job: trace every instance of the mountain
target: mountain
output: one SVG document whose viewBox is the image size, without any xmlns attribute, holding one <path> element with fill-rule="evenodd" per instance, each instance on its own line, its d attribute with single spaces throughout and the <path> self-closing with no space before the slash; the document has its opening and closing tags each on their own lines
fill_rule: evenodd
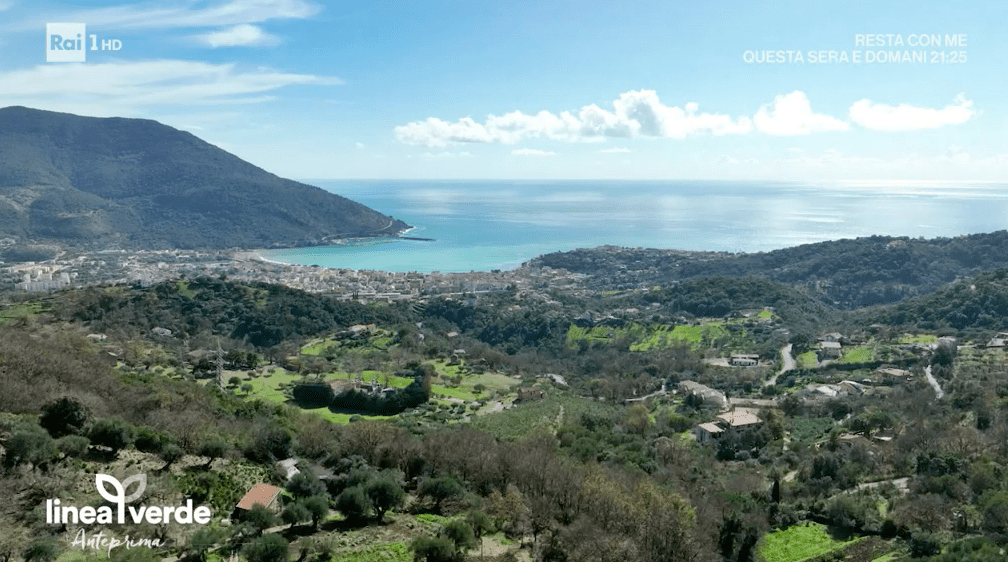
<svg viewBox="0 0 1008 562">
<path fill-rule="evenodd" d="M 1008 266 L 1008 231 L 966 235 L 953 238 L 916 239 L 904 237 L 876 236 L 808 244 L 766 252 L 752 253 L 696 252 L 674 250 L 606 247 L 547 254 L 530 261 L 532 265 L 553 267 L 590 275 L 589 283 L 599 288 L 645 288 L 700 277 L 723 276 L 764 276 L 775 281 L 804 288 L 831 306 L 848 309 L 898 302 L 904 299 L 936 290 L 958 278 Z"/>
<path fill-rule="evenodd" d="M 353 201 L 312 186 L 276 176 L 190 134 L 151 120 L 87 117 L 20 107 L 0 108 L 0 238 L 14 238 L 17 242 L 47 243 L 85 249 L 116 247 L 128 249 L 309 246 L 344 237 L 393 236 L 409 226 Z"/>
</svg>

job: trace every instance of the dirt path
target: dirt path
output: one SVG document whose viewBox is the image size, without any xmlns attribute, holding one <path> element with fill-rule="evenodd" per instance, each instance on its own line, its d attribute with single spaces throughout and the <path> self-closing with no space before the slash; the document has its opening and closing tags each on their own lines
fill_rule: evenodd
<svg viewBox="0 0 1008 562">
<path fill-rule="evenodd" d="M 857 485 L 857 490 L 872 489 L 887 483 L 891 483 L 892 484 L 903 493 L 909 492 L 908 483 L 909 478 L 905 477 L 875 482 L 864 483 Z"/>
<path fill-rule="evenodd" d="M 925 368 L 924 372 L 929 383 L 934 389 L 936 394 L 937 399 L 942 399 L 945 394 L 938 382 L 933 376 L 931 370 L 931 366 L 929 365 Z"/>
</svg>

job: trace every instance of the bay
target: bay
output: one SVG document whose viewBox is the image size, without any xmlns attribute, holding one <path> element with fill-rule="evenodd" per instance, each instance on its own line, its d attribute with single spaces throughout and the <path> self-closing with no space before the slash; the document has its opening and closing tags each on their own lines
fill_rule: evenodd
<svg viewBox="0 0 1008 562">
<path fill-rule="evenodd" d="M 279 262 L 337 268 L 429 272 L 484 271 L 515 268 L 531 258 L 550 252 L 605 245 L 740 252 L 758 252 L 822 241 L 878 235 L 934 238 L 993 231 L 1008 228 L 1008 184 L 937 182 L 823 182 L 603 181 L 537 181 L 305 180 L 310 183 L 400 219 L 415 227 L 407 236 L 431 238 L 435 241 L 370 240 L 330 246 L 262 251 L 263 258 Z"/>
</svg>

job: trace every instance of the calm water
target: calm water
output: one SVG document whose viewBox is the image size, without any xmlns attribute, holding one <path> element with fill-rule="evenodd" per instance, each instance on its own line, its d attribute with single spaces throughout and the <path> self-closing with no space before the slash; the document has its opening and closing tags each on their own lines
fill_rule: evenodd
<svg viewBox="0 0 1008 562">
<path fill-rule="evenodd" d="M 408 235 L 437 239 L 434 243 L 404 240 L 264 252 L 263 257 L 281 262 L 341 268 L 429 272 L 435 270 L 449 272 L 513 268 L 543 253 L 609 244 L 620 246 L 751 252 L 772 250 L 806 243 L 879 234 L 930 238 L 1008 229 L 1008 184 L 930 183 L 873 184 L 869 183 L 700 182 L 524 181 L 347 181 L 308 181 L 416 226 Z"/>
</svg>

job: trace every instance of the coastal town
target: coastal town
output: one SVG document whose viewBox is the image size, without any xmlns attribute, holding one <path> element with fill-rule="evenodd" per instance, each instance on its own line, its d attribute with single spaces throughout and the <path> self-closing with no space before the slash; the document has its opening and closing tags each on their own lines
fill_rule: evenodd
<svg viewBox="0 0 1008 562">
<path fill-rule="evenodd" d="M 197 251 L 193 250 L 117 251 L 113 250 L 87 254 L 71 254 L 64 252 L 49 260 L 0 265 L 0 290 L 22 293 L 35 293 L 101 284 L 114 284 L 147 286 L 170 279 L 204 276 L 223 276 L 234 281 L 272 283 L 347 300 L 374 302 L 410 301 L 437 295 L 461 295 L 503 291 L 511 288 L 537 291 L 545 300 L 545 288 L 569 290 L 577 289 L 585 276 L 554 268 L 525 266 L 510 270 L 455 272 L 396 272 L 323 267 L 316 265 L 290 265 L 267 260 L 254 251 Z"/>
</svg>

